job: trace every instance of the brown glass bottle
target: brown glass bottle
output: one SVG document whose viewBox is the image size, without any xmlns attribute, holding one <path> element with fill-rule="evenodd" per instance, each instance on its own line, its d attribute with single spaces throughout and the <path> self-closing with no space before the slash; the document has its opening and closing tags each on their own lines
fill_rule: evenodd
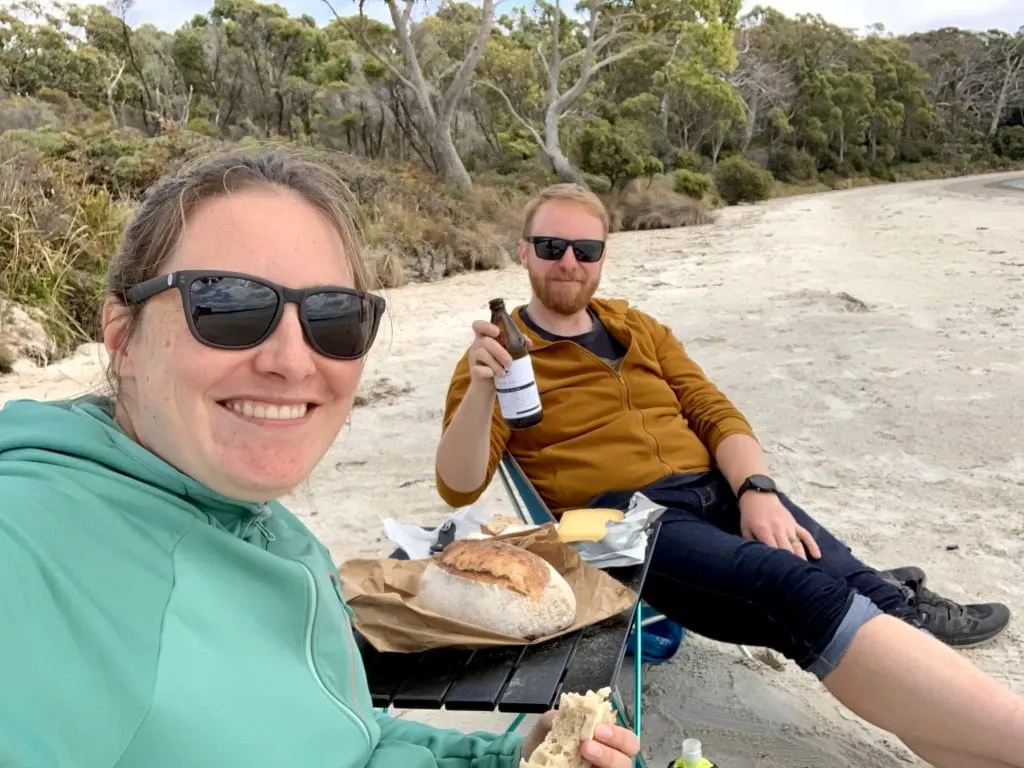
<svg viewBox="0 0 1024 768">
<path fill-rule="evenodd" d="M 495 386 L 501 412 L 509 428 L 513 430 L 527 429 L 542 421 L 542 407 L 525 336 L 508 313 L 503 298 L 490 300 L 491 321 L 500 331 L 499 340 L 513 359 L 506 376 L 495 378 Z"/>
</svg>

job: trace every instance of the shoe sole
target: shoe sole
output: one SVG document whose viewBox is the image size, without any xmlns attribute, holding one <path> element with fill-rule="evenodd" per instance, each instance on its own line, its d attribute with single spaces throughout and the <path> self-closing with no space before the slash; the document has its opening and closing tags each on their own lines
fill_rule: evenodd
<svg viewBox="0 0 1024 768">
<path fill-rule="evenodd" d="M 994 633 L 979 639 L 968 641 L 958 641 L 940 640 L 945 644 L 951 647 L 959 649 L 964 649 L 975 648 L 990 642 L 998 637 L 1005 631 L 1007 627 L 1003 627 Z"/>
</svg>

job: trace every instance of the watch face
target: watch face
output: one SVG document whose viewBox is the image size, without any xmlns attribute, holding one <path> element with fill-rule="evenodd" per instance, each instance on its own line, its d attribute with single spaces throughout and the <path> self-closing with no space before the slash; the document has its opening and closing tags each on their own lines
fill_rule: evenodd
<svg viewBox="0 0 1024 768">
<path fill-rule="evenodd" d="M 749 478 L 749 481 L 751 487 L 759 491 L 772 491 L 776 490 L 776 485 L 771 478 L 761 475 L 754 475 Z"/>
</svg>

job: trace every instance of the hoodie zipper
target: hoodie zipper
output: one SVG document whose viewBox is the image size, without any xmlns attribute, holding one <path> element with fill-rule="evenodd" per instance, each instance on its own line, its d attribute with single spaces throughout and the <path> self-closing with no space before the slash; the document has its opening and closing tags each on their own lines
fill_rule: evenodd
<svg viewBox="0 0 1024 768">
<path fill-rule="evenodd" d="M 312 599 L 306 622 L 304 646 L 307 667 L 324 694 L 357 726 L 364 737 L 368 746 L 372 747 L 372 739 L 366 725 L 353 708 L 332 693 L 321 677 L 314 658 L 312 647 L 312 638 L 319 598 L 319 592 L 315 577 L 307 565 L 298 561 L 293 561 L 302 567 Z M 246 534 L 253 526 L 262 533 L 268 543 L 274 541 L 276 537 L 263 522 L 273 515 L 267 503 L 261 503 L 245 529 Z M 350 652 L 356 652 L 355 648 L 349 648 Z"/>
<path fill-rule="evenodd" d="M 321 677 L 314 658 L 312 648 L 312 638 L 319 596 L 316 580 L 309 567 L 303 563 L 299 563 L 303 568 L 312 597 L 311 607 L 308 614 L 305 635 L 305 643 L 306 663 L 312 675 L 319 685 L 324 694 L 356 724 L 366 740 L 368 746 L 372 746 L 372 740 L 368 728 L 352 707 L 331 692 Z"/>
<path fill-rule="evenodd" d="M 263 548 L 267 549 L 270 543 L 276 540 L 275 534 L 266 526 L 264 521 L 271 517 L 272 513 L 267 503 L 260 503 L 256 507 L 252 517 L 249 518 L 240 534 L 240 538 L 246 540 L 253 528 L 259 531 L 264 540 Z"/>
<path fill-rule="evenodd" d="M 257 511 L 257 516 L 254 522 L 254 526 L 260 531 L 268 543 L 275 541 L 276 537 L 263 522 L 271 517 L 272 513 L 267 503 L 261 503 Z"/>
</svg>

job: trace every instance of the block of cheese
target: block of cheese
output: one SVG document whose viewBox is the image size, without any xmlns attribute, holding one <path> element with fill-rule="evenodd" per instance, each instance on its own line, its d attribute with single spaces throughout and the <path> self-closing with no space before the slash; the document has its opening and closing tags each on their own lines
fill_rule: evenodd
<svg viewBox="0 0 1024 768">
<path fill-rule="evenodd" d="M 609 508 L 579 508 L 567 510 L 561 514 L 557 527 L 558 537 L 565 542 L 590 541 L 600 541 L 606 534 L 606 525 L 610 522 L 617 522 L 624 519 L 624 513 L 620 510 Z"/>
<path fill-rule="evenodd" d="M 615 720 L 614 712 L 608 698 L 611 688 L 605 687 L 596 692 L 589 690 L 584 694 L 574 693 L 562 693 L 559 704 L 551 729 L 538 747 L 527 757 L 521 758 L 519 768 L 587 768 L 592 765 L 581 756 L 580 749 L 582 743 L 593 738 L 596 727 L 601 724 L 613 724 Z"/>
</svg>

